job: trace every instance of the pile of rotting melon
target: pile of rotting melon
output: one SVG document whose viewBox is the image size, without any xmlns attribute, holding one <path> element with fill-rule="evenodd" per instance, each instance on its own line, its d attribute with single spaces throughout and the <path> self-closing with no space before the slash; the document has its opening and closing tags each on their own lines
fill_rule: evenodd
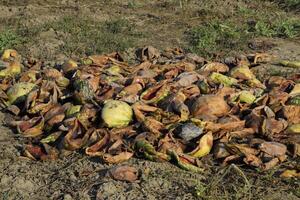
<svg viewBox="0 0 300 200">
<path fill-rule="evenodd" d="M 217 164 L 237 163 L 256 168 L 267 170 L 289 159 L 297 159 L 300 154 L 300 74 L 289 77 L 272 76 L 266 80 L 258 80 L 250 68 L 272 60 L 265 54 L 256 54 L 228 59 L 223 62 L 211 62 L 193 54 L 184 54 L 181 49 L 167 49 L 163 53 L 152 47 L 146 47 L 137 51 L 138 63 L 131 65 L 125 62 L 119 53 L 89 56 L 77 62 L 70 60 L 61 65 L 50 67 L 35 59 L 24 59 L 14 50 L 5 50 L 0 61 L 1 92 L 1 104 L 3 111 L 14 119 L 6 123 L 15 129 L 25 140 L 23 155 L 35 160 L 56 159 L 70 151 L 81 149 L 89 156 L 97 157 L 106 163 L 119 163 L 127 160 L 134 156 L 141 157 L 153 161 L 169 161 L 183 169 L 202 172 L 201 159 L 210 154 Z M 284 61 L 280 64 L 290 67 L 299 68 L 299 62 Z M 288 176 L 299 176 L 299 168 L 295 167 L 286 172 Z"/>
</svg>

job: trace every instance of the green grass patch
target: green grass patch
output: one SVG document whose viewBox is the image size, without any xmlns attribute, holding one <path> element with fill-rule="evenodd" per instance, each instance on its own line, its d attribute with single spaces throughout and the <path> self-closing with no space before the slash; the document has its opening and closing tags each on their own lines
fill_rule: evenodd
<svg viewBox="0 0 300 200">
<path fill-rule="evenodd" d="M 278 4 L 285 8 L 289 10 L 296 11 L 300 11 L 300 1 L 298 0 L 276 0 L 276 2 L 280 3 Z"/>
<path fill-rule="evenodd" d="M 210 56 L 213 54 L 221 51 L 233 49 L 241 45 L 248 36 L 247 32 L 244 28 L 238 27 L 233 24 L 229 23 L 224 23 L 216 21 L 212 21 L 214 22 L 209 23 L 196 27 L 187 32 L 187 38 L 190 44 L 190 51 L 206 56 Z"/>
<path fill-rule="evenodd" d="M 0 52 L 1 52 L 6 49 L 11 48 L 17 48 L 15 47 L 24 41 L 21 36 L 16 33 L 15 32 L 10 30 L 5 30 L 7 31 L 0 32 Z"/>
<path fill-rule="evenodd" d="M 130 9 L 134 9 L 138 7 L 138 3 L 134 0 L 129 0 L 127 4 L 127 7 Z"/>
<path fill-rule="evenodd" d="M 97 22 L 92 19 L 88 18 L 82 18 L 80 17 L 76 18 L 66 16 L 68 17 L 64 17 L 58 21 L 43 25 L 42 29 L 46 31 L 52 28 L 61 35 L 65 45 L 63 45 L 61 50 L 68 55 L 74 54 L 77 55 L 86 55 L 97 53 L 105 53 L 115 51 L 122 51 L 130 47 L 134 47 L 137 41 L 141 34 L 134 31 L 134 27 L 127 20 L 121 19 L 114 19 L 102 22 Z"/>
<path fill-rule="evenodd" d="M 281 38 L 295 38 L 300 37 L 300 20 L 297 18 L 289 18 L 285 16 L 279 16 L 273 20 L 274 16 L 270 15 L 261 15 L 259 19 L 257 19 L 252 10 L 242 7 L 238 9 L 242 16 L 239 22 L 235 22 L 233 18 L 230 18 L 225 21 L 223 20 L 216 20 L 202 24 L 193 28 L 186 32 L 186 34 L 189 45 L 188 49 L 193 52 L 200 54 L 203 56 L 209 57 L 219 52 L 227 54 L 232 50 L 237 50 L 235 49 L 243 50 L 246 48 L 248 43 L 252 38 L 262 36 L 272 38 L 276 37 Z"/>
<path fill-rule="evenodd" d="M 299 20 L 293 19 L 279 19 L 272 23 L 271 22 L 267 23 L 263 21 L 258 21 L 255 25 L 255 35 L 261 36 L 272 37 L 290 38 L 294 38 L 300 36 L 300 24 Z"/>
</svg>

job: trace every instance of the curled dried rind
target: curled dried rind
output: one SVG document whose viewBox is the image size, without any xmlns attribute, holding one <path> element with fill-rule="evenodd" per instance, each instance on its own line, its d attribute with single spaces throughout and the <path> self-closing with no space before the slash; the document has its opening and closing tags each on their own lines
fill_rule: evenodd
<svg viewBox="0 0 300 200">
<path fill-rule="evenodd" d="M 226 65 L 222 63 L 215 62 L 211 62 L 206 64 L 201 68 L 201 71 L 210 72 L 212 72 L 225 73 L 229 71 L 229 67 Z"/>
<path fill-rule="evenodd" d="M 288 102 L 289 105 L 293 105 L 300 106 L 300 95 L 296 96 L 295 96 L 291 98 Z"/>
<path fill-rule="evenodd" d="M 200 168 L 189 163 L 185 162 L 182 160 L 180 158 L 176 152 L 172 150 L 170 150 L 169 152 L 168 150 L 168 154 L 170 155 L 172 161 L 180 168 L 187 171 L 198 172 L 196 173 L 202 172 L 205 170 L 202 168 Z"/>
<path fill-rule="evenodd" d="M 13 77 L 20 74 L 22 70 L 22 66 L 21 63 L 17 62 L 11 62 L 7 67 L 7 68 L 0 71 L 0 78 L 10 77 L 11 76 Z"/>
<path fill-rule="evenodd" d="M 289 95 L 293 97 L 296 96 L 300 95 L 300 83 L 296 84 L 295 84 L 292 90 L 289 94 Z"/>
<path fill-rule="evenodd" d="M 300 61 L 292 61 L 282 60 L 284 61 L 280 61 L 280 64 L 286 67 L 296 68 L 300 68 Z"/>
<path fill-rule="evenodd" d="M 120 76 L 121 74 L 120 75 L 121 71 L 121 68 L 119 66 L 115 65 L 112 66 L 107 69 L 106 69 L 105 73 L 106 72 L 110 75 L 116 76 Z"/>
<path fill-rule="evenodd" d="M 239 98 L 240 102 L 251 104 L 256 100 L 256 98 L 251 92 L 247 91 L 243 91 L 239 94 Z"/>
<path fill-rule="evenodd" d="M 238 66 L 230 70 L 230 76 L 237 79 L 250 80 L 256 78 L 254 74 L 251 71 L 248 66 Z"/>
<path fill-rule="evenodd" d="M 82 107 L 81 105 L 72 105 L 67 109 L 65 115 L 66 113 L 66 117 L 70 117 L 79 112 L 80 112 L 80 111 Z"/>
<path fill-rule="evenodd" d="M 22 82 L 20 82 L 15 84 L 7 91 L 8 101 L 11 104 L 13 104 L 25 101 L 26 97 L 36 86 L 34 83 Z"/>
<path fill-rule="evenodd" d="M 266 89 L 266 86 L 262 83 L 261 82 L 261 81 L 256 78 L 252 78 L 254 79 L 247 80 L 246 83 L 248 86 L 255 88 L 256 87 L 257 88 Z"/>
<path fill-rule="evenodd" d="M 74 97 L 79 103 L 83 104 L 87 102 L 88 101 L 93 101 L 95 94 L 92 87 L 88 82 L 89 81 L 83 80 L 77 80 L 73 83 L 75 90 Z"/>
<path fill-rule="evenodd" d="M 289 133 L 296 134 L 300 134 L 300 124 L 292 124 L 294 125 L 290 125 L 287 129 L 288 134 Z"/>
<path fill-rule="evenodd" d="M 168 84 L 164 83 L 162 83 L 155 86 L 149 88 L 143 92 L 140 96 L 141 101 L 147 104 L 153 104 L 157 103 L 163 99 L 168 96 L 169 92 L 169 88 Z"/>
<path fill-rule="evenodd" d="M 69 150 L 74 150 L 79 149 L 84 146 L 87 142 L 91 133 L 85 130 L 84 129 L 79 121 L 80 120 L 75 119 L 73 122 L 73 127 L 71 128 L 70 129 L 64 138 L 64 147 Z"/>
<path fill-rule="evenodd" d="M 61 136 L 62 132 L 63 131 L 59 131 L 52 133 L 46 137 L 39 141 L 42 143 L 49 143 L 54 142 Z"/>
<path fill-rule="evenodd" d="M 210 89 L 209 84 L 205 81 L 199 81 L 197 84 L 198 88 L 199 87 L 201 94 L 209 94 L 210 93 Z"/>
<path fill-rule="evenodd" d="M 154 161 L 166 161 L 170 160 L 170 157 L 166 154 L 158 152 L 155 149 L 148 141 L 144 140 L 139 140 L 135 142 L 135 148 L 137 152 L 141 154 L 146 158 L 149 160 Z"/>
<path fill-rule="evenodd" d="M 216 95 L 204 95 L 206 96 L 202 96 L 197 99 L 196 100 L 191 107 L 191 113 L 194 117 L 198 118 L 207 119 L 212 119 L 216 117 L 220 117 L 225 115 L 229 112 L 230 108 L 222 96 Z"/>
<path fill-rule="evenodd" d="M 238 80 L 234 78 L 230 77 L 227 76 L 219 73 L 214 72 L 210 75 L 210 79 L 214 82 L 220 84 L 222 84 L 226 86 L 231 86 L 236 85 L 238 84 Z"/>
<path fill-rule="evenodd" d="M 129 160 L 134 154 L 153 161 L 171 161 L 182 169 L 199 172 L 204 170 L 197 167 L 210 160 L 211 156 L 206 156 L 213 152 L 217 162 L 223 160 L 223 165 L 229 162 L 242 161 L 249 166 L 267 170 L 286 160 L 288 155 L 296 157 L 300 154 L 299 136 L 300 112 L 300 96 L 298 74 L 288 78 L 276 76 L 261 81 L 256 78 L 249 67 L 259 65 L 267 55 L 259 53 L 249 57 L 242 56 L 225 60 L 231 68 L 221 63 L 204 60 L 199 61 L 190 58 L 180 49 L 170 49 L 163 53 L 155 54 L 156 50 L 151 47 L 142 48 L 141 60 L 148 60 L 133 67 L 124 62 L 119 53 L 88 56 L 81 64 L 69 59 L 60 69 L 32 58 L 24 60 L 13 50 L 6 51 L 0 62 L 0 105 L 11 114 L 6 120 L 8 125 L 15 127 L 20 135 L 27 138 L 21 140 L 34 145 L 28 146 L 24 152 L 26 156 L 34 160 L 56 159 L 59 151 L 84 149 L 87 155 L 97 157 L 108 163 L 114 164 Z M 129 174 L 136 180 L 135 172 Z M 288 167 L 294 169 L 292 161 Z M 128 173 L 121 170 L 123 175 Z"/>
<path fill-rule="evenodd" d="M 200 158 L 204 156 L 209 154 L 212 148 L 213 144 L 213 137 L 212 132 L 208 132 L 208 133 L 201 137 L 199 141 L 199 144 L 197 148 L 188 154 L 190 155 L 197 158 Z"/>
<path fill-rule="evenodd" d="M 62 69 L 64 73 L 67 73 L 77 70 L 78 66 L 78 63 L 75 61 L 71 59 L 67 61 L 62 65 Z"/>
<path fill-rule="evenodd" d="M 69 79 L 62 76 L 63 77 L 60 77 L 57 79 L 56 80 L 57 85 L 60 87 L 66 88 L 70 83 L 70 80 Z"/>
<path fill-rule="evenodd" d="M 4 51 L 2 55 L 1 58 L 3 61 L 9 61 L 11 59 L 17 58 L 19 56 L 16 50 L 12 49 L 7 49 L 5 50 Z"/>
</svg>

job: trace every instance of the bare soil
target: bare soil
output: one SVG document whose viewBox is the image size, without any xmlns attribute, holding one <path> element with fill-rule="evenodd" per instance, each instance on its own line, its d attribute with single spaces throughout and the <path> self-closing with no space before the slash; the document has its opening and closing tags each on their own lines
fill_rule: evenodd
<svg viewBox="0 0 300 200">
<path fill-rule="evenodd" d="M 207 164 L 207 172 L 200 174 L 184 171 L 168 163 L 157 163 L 135 158 L 126 163 L 137 168 L 140 174 L 138 182 L 130 183 L 115 181 L 107 175 L 107 170 L 114 166 L 107 165 L 96 159 L 92 159 L 86 156 L 81 152 L 75 152 L 58 160 L 52 161 L 37 162 L 29 160 L 21 155 L 24 139 L 3 125 L 6 118 L 5 114 L 0 113 L 0 199 L 100 199 L 253 199 L 300 199 L 300 180 L 282 180 L 276 173 L 279 169 L 289 165 L 289 162 L 295 162 L 299 164 L 299 160 L 289 161 L 268 172 L 261 172 L 239 166 L 243 170 L 244 176 L 233 168 L 215 166 L 210 157 L 203 159 Z M 55 1 L 49 0 L 41 2 L 36 0 L 19 1 L 19 0 L 8 1 L 2 0 L 0 4 L 0 31 L 10 28 L 26 31 L 31 30 L 26 36 L 26 40 L 15 46 L 22 55 L 32 56 L 50 61 L 64 61 L 68 56 L 77 58 L 82 55 L 79 51 L 70 53 L 66 47 L 71 36 L 63 30 L 57 30 L 50 26 L 51 22 L 57 22 L 65 16 L 73 16 L 75 21 L 77 16 L 83 16 L 91 18 L 99 23 L 115 18 L 124 18 L 135 25 L 134 33 L 139 33 L 137 41 L 132 46 L 152 45 L 159 48 L 179 46 L 184 47 L 188 45 L 184 35 L 185 31 L 191 27 L 198 24 L 200 20 L 206 20 L 199 13 L 204 5 L 198 4 L 188 5 L 183 8 L 174 1 L 97 1 L 88 0 L 82 1 L 71 0 Z M 274 45 L 266 51 L 283 59 L 300 60 L 300 41 L 296 39 L 292 40 L 275 38 L 271 39 L 258 38 Z M 267 64 L 253 69 L 260 78 L 272 75 L 286 75 L 300 72 L 294 69 L 285 68 Z M 227 12 L 234 12 L 234 6 L 230 5 L 231 1 L 223 1 L 226 3 L 217 3 L 216 12 L 220 14 L 218 6 L 227 6 Z M 84 50 L 94 47 L 85 47 L 81 40 L 77 45 Z M 246 53 L 254 51 L 248 48 Z M 243 5 L 248 2 L 238 1 Z M 27 35 L 32 33 L 32 37 Z"/>
</svg>

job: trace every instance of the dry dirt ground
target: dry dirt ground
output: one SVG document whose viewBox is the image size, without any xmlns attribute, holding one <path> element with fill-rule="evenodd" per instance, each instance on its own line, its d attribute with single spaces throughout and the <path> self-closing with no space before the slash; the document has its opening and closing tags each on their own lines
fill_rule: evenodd
<svg viewBox="0 0 300 200">
<path fill-rule="evenodd" d="M 132 48 L 145 45 L 151 45 L 160 48 L 179 46 L 188 51 L 192 51 L 216 59 L 220 59 L 224 56 L 242 52 L 265 51 L 284 59 L 300 60 L 300 45 L 299 34 L 293 32 L 297 25 L 291 24 L 284 29 L 284 36 L 276 35 L 279 29 L 267 27 L 255 28 L 256 32 L 244 38 L 244 33 L 238 29 L 234 32 L 215 32 L 225 37 L 234 38 L 238 43 L 230 43 L 233 47 L 219 45 L 219 39 L 209 37 L 205 40 L 197 38 L 192 41 L 187 37 L 194 37 L 200 32 L 200 36 L 207 36 L 200 27 L 204 28 L 209 27 L 206 22 L 212 23 L 216 20 L 226 21 L 226 26 L 236 23 L 241 23 L 241 28 L 248 19 L 253 19 L 259 22 L 272 21 L 276 16 L 285 19 L 295 19 L 299 23 L 299 3 L 292 9 L 277 2 L 237 0 L 213 1 L 178 1 L 174 0 L 150 1 L 133 0 L 129 1 L 100 1 L 86 0 L 82 1 L 72 0 L 55 1 L 51 0 L 40 1 L 22 0 L 1 0 L 0 5 L 0 52 L 5 48 L 15 48 L 23 55 L 36 57 L 50 62 L 63 62 L 68 56 L 76 59 L 87 54 L 108 52 L 115 50 L 125 51 L 130 59 Z M 107 170 L 114 166 L 105 165 L 99 160 L 86 157 L 82 152 L 75 152 L 69 156 L 54 161 L 36 162 L 27 159 L 21 156 L 24 140 L 2 124 L 6 121 L 4 113 L 0 113 L 0 199 L 116 199 L 296 199 L 300 199 L 300 179 L 283 180 L 275 173 L 281 168 L 288 166 L 290 162 L 295 162 L 299 164 L 299 159 L 287 162 L 267 172 L 256 171 L 242 166 L 238 166 L 244 174 L 232 167 L 218 167 L 209 156 L 203 160 L 208 165 L 206 173 L 198 174 L 184 171 L 168 163 L 155 163 L 140 159 L 133 159 L 126 163 L 135 167 L 139 170 L 140 176 L 138 182 L 130 183 L 116 181 L 107 176 Z M 265 65 L 255 69 L 260 79 L 270 75 L 283 75 L 300 72 L 294 69 L 287 69 L 270 65 Z M 265 41 L 265 46 L 249 49 L 248 41 Z M 202 51 L 202 43 L 215 50 L 213 51 Z M 268 13 L 261 18 L 254 13 Z"/>
</svg>

